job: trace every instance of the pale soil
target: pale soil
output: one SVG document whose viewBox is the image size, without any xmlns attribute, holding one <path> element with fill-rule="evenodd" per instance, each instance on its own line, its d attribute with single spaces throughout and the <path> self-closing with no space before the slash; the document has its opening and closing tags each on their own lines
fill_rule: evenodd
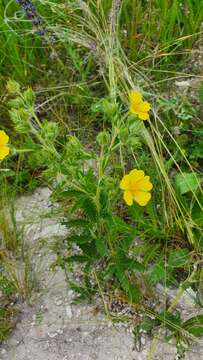
<svg viewBox="0 0 203 360">
<path fill-rule="evenodd" d="M 70 360 L 74 359 L 81 360 L 146 360 L 152 340 L 142 337 L 142 350 L 139 352 L 134 349 L 133 337 L 130 328 L 125 328 L 122 324 L 112 325 L 101 311 L 95 314 L 95 305 L 72 305 L 73 293 L 68 287 L 62 270 L 58 268 L 54 273 L 50 268 L 54 258 L 49 245 L 58 238 L 59 242 L 66 234 L 67 230 L 52 219 L 41 216 L 53 207 L 49 199 L 50 191 L 46 188 L 40 188 L 31 196 L 22 196 L 17 202 L 17 219 L 19 224 L 26 223 L 26 239 L 38 249 L 33 252 L 33 260 L 38 270 L 38 274 L 43 290 L 35 296 L 33 306 L 19 305 L 21 310 L 21 320 L 6 343 L 1 346 L 0 355 L 0 360 Z M 156 354 L 156 359 L 171 360 L 176 360 L 176 350 L 174 346 L 159 342 Z M 184 310 L 186 318 L 198 311 L 191 296 L 185 296 L 180 304 Z M 203 342 L 193 345 L 185 358 L 189 360 L 203 360 Z M 38 246 L 42 239 L 46 239 L 42 247 Z"/>
</svg>

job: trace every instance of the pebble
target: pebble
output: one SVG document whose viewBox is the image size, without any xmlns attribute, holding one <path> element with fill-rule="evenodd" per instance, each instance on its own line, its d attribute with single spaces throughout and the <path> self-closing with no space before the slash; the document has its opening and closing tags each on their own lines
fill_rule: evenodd
<svg viewBox="0 0 203 360">
<path fill-rule="evenodd" d="M 56 299 L 55 304 L 57 306 L 61 306 L 63 303 L 64 302 L 60 299 Z"/>
<path fill-rule="evenodd" d="M 55 338 L 58 334 L 57 332 L 51 333 L 48 332 L 48 336 L 51 338 Z"/>
<path fill-rule="evenodd" d="M 69 290 L 68 293 L 68 295 L 71 299 L 74 293 L 74 291 L 73 290 Z"/>
<path fill-rule="evenodd" d="M 67 305 L 66 308 L 66 314 L 68 318 L 72 318 L 72 314 L 73 316 L 72 311 L 72 310 L 70 305 Z"/>
<path fill-rule="evenodd" d="M 146 340 L 145 337 L 142 336 L 141 339 L 141 344 L 144 345 L 146 344 Z"/>
<path fill-rule="evenodd" d="M 190 86 L 190 81 L 186 80 L 187 81 L 183 80 L 181 81 L 175 81 L 175 85 L 181 88 L 186 88 Z"/>
</svg>

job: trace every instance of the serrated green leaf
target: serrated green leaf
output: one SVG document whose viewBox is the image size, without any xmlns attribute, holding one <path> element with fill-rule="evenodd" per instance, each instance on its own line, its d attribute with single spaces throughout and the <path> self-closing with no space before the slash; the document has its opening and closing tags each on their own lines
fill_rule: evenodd
<svg viewBox="0 0 203 360">
<path fill-rule="evenodd" d="M 199 185 L 199 178 L 198 174 L 194 173 L 179 173 L 181 174 L 176 174 L 175 179 L 175 183 L 181 195 L 191 191 L 195 191 L 198 189 Z"/>
<path fill-rule="evenodd" d="M 23 100 L 20 96 L 18 97 L 17 97 L 9 101 L 8 104 L 10 108 L 18 109 L 20 108 L 24 108 L 25 105 Z"/>
<path fill-rule="evenodd" d="M 137 304 L 137 302 L 138 304 L 141 298 L 141 292 L 139 288 L 137 286 L 130 284 L 129 287 L 128 296 L 129 294 L 130 302 L 135 303 Z"/>
<path fill-rule="evenodd" d="M 124 272 L 117 265 L 116 270 L 116 275 L 120 283 L 122 288 L 128 295 L 131 302 L 137 303 L 140 301 L 141 295 L 140 289 L 135 285 L 131 284 L 128 278 Z"/>
<path fill-rule="evenodd" d="M 81 203 L 81 207 L 84 212 L 84 213 L 91 221 L 96 222 L 97 220 L 98 213 L 97 212 L 96 206 L 92 199 L 87 197 L 84 197 L 83 201 Z"/>
<path fill-rule="evenodd" d="M 64 257 L 61 259 L 65 262 L 71 263 L 72 262 L 76 262 L 83 263 L 89 261 L 89 258 L 87 256 L 81 255 L 72 255 L 74 256 Z"/>
<path fill-rule="evenodd" d="M 177 327 L 180 327 L 181 329 L 181 322 L 180 313 L 173 314 L 167 311 L 162 311 L 164 312 L 160 313 L 158 318 L 164 323 L 165 327 L 169 329 L 171 331 L 177 331 Z"/>
<path fill-rule="evenodd" d="M 86 227 L 90 224 L 89 223 L 87 220 L 81 219 L 75 219 L 71 220 L 62 222 L 62 225 L 64 225 L 68 228 L 81 228 Z"/>
<path fill-rule="evenodd" d="M 108 254 L 108 250 L 107 245 L 105 239 L 106 238 L 100 237 L 101 238 L 97 237 L 96 240 L 96 247 L 98 252 L 101 257 L 102 255 L 102 257 L 107 255 Z"/>
<path fill-rule="evenodd" d="M 165 265 L 163 260 L 161 260 L 157 263 L 156 263 L 154 267 L 149 276 L 149 279 L 152 284 L 155 284 L 160 281 L 164 279 L 165 279 L 166 275 L 166 270 Z"/>
<path fill-rule="evenodd" d="M 79 196 L 84 195 L 84 193 L 80 191 L 76 190 L 72 188 L 69 189 L 64 191 L 63 190 L 60 194 L 60 198 L 66 198 L 81 197 Z"/>
<path fill-rule="evenodd" d="M 23 92 L 23 97 L 25 102 L 27 106 L 28 107 L 32 107 L 34 104 L 35 98 L 35 94 L 33 90 L 31 90 L 33 89 L 29 87 L 26 91 Z"/>
<path fill-rule="evenodd" d="M 174 250 L 170 252 L 169 256 L 168 265 L 174 268 L 177 268 L 182 267 L 187 263 L 189 259 L 190 253 L 188 249 L 177 249 L 179 250 Z"/>
<path fill-rule="evenodd" d="M 198 315 L 189 319 L 182 324 L 182 328 L 183 328 L 196 337 L 203 336 L 203 315 Z"/>
<path fill-rule="evenodd" d="M 84 244 L 89 242 L 90 241 L 90 237 L 85 235 L 73 235 L 69 236 L 67 239 L 66 237 L 66 242 L 76 243 L 78 245 Z"/>
</svg>

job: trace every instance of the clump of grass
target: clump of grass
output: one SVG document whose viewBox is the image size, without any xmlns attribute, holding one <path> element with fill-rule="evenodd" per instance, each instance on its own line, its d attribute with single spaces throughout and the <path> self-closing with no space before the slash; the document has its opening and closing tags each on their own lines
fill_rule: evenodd
<svg viewBox="0 0 203 360">
<path fill-rule="evenodd" d="M 25 240 L 23 226 L 19 227 L 16 222 L 15 211 L 13 206 L 8 207 L 8 202 L 6 205 L 4 200 L 4 204 L 2 207 L 0 214 L 0 249 L 1 267 L 2 271 L 9 283 L 15 291 L 19 298 L 29 301 L 31 299 L 33 292 L 37 290 L 39 285 L 38 284 L 37 270 L 35 265 L 33 262 L 33 258 L 31 244 L 28 244 Z"/>
</svg>

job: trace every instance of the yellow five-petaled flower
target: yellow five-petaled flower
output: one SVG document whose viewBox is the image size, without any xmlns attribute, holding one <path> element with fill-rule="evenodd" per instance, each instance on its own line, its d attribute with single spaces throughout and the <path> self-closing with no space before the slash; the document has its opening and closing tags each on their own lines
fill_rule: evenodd
<svg viewBox="0 0 203 360">
<path fill-rule="evenodd" d="M 134 169 L 128 174 L 124 175 L 120 183 L 120 188 L 125 191 L 123 197 L 127 205 L 131 206 L 133 203 L 133 201 L 137 202 L 140 206 L 145 206 L 151 198 L 151 193 L 149 192 L 152 188 L 153 186 L 151 182 L 150 181 L 150 177 L 145 175 L 144 171 L 136 169 Z"/>
<path fill-rule="evenodd" d="M 8 155 L 10 150 L 8 146 L 7 145 L 9 141 L 9 136 L 4 132 L 6 131 L 0 130 L 0 160 L 2 160 Z"/>
<path fill-rule="evenodd" d="M 151 106 L 147 101 L 143 101 L 143 99 L 142 94 L 137 91 L 131 91 L 129 95 L 130 101 L 130 112 L 137 115 L 139 119 L 144 120 L 148 120 L 149 118 L 149 112 L 151 108 Z"/>
</svg>

